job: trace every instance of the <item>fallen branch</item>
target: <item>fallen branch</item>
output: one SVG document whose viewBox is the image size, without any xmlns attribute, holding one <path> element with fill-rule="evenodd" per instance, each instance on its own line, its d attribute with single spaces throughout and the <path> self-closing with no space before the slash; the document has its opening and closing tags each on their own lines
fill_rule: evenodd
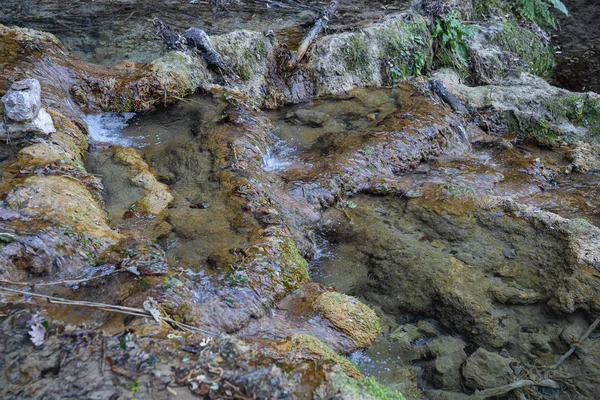
<svg viewBox="0 0 600 400">
<path fill-rule="evenodd" d="M 112 305 L 101 303 L 66 299 L 42 294 L 32 293 L 0 286 L 0 292 L 14 293 L 19 294 L 46 299 L 49 303 L 56 304 L 62 304 L 76 306 L 81 306 L 95 308 L 103 311 L 114 312 L 154 319 L 179 328 L 184 331 L 200 333 L 206 336 L 215 336 L 218 334 L 207 331 L 200 328 L 176 321 L 166 316 L 158 316 L 154 313 L 138 308 Z"/>
<path fill-rule="evenodd" d="M 561 389 L 560 385 L 556 382 L 547 378 L 546 380 L 540 381 L 539 382 L 531 380 L 519 380 L 503 386 L 478 391 L 469 397 L 470 399 L 477 400 L 482 400 L 490 398 L 504 395 L 514 390 L 522 388 L 534 386 L 551 388 L 554 389 Z"/>
<path fill-rule="evenodd" d="M 600 322 L 600 319 L 596 319 L 590 326 L 581 338 L 573 345 L 571 347 L 558 361 L 558 362 L 549 368 L 555 369 L 559 366 L 569 357 L 574 353 L 596 328 Z"/>
<path fill-rule="evenodd" d="M 163 40 L 166 44 L 168 49 L 173 50 L 186 51 L 190 49 L 197 50 L 211 69 L 218 73 L 226 80 L 238 80 L 239 78 L 225 62 L 220 54 L 215 50 L 210 41 L 208 34 L 201 29 L 193 27 L 187 30 L 181 35 L 164 22 L 158 18 L 154 18 L 153 23 L 156 33 L 161 36 Z"/>
<path fill-rule="evenodd" d="M 336 11 L 338 6 L 338 0 L 331 0 L 328 6 L 317 20 L 299 47 L 295 55 L 288 61 L 287 66 L 288 70 L 293 70 L 304 56 L 308 48 L 313 41 L 327 25 L 328 21 L 332 18 Z"/>
</svg>

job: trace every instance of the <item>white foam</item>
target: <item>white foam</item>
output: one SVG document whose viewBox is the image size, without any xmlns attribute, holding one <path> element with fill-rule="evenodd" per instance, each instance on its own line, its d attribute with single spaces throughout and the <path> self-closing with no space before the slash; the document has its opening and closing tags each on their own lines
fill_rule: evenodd
<svg viewBox="0 0 600 400">
<path fill-rule="evenodd" d="M 128 121 L 135 116 L 135 113 L 117 113 L 109 112 L 107 113 L 89 115 L 85 115 L 84 120 L 88 126 L 89 137 L 96 142 L 106 142 L 123 146 L 134 146 L 133 138 L 124 134 L 123 129 L 128 126 Z"/>
<path fill-rule="evenodd" d="M 274 145 L 263 158 L 263 169 L 266 171 L 272 171 L 281 170 L 285 169 L 293 163 L 293 153 L 295 152 L 295 148 L 289 145 L 286 141 L 282 140 L 278 140 Z"/>
</svg>

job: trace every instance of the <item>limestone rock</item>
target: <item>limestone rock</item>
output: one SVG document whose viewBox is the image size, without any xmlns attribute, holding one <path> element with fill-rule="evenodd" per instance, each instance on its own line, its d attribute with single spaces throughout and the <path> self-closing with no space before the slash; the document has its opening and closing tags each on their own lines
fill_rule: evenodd
<svg viewBox="0 0 600 400">
<path fill-rule="evenodd" d="M 4 105 L 6 118 L 14 122 L 27 122 L 36 118 L 41 108 L 41 88 L 38 79 L 25 79 L 20 81 L 14 82 L 8 91 L 1 99 Z"/>
<path fill-rule="evenodd" d="M 56 131 L 51 117 L 41 106 L 41 88 L 38 80 L 34 79 L 26 79 L 12 83 L 11 87 L 1 99 L 4 105 L 5 111 L 5 119 L 4 123 L 0 124 L 0 138 L 8 140 L 21 138 L 30 133 L 41 135 L 47 135 Z"/>
<path fill-rule="evenodd" d="M 28 133 L 32 133 L 40 135 L 48 135 L 56 131 L 51 117 L 45 109 L 41 109 L 35 119 L 19 123 L 9 123 L 5 124 L 5 128 L 2 134 L 8 138 L 20 138 L 24 136 Z"/>
<path fill-rule="evenodd" d="M 488 351 L 482 348 L 480 348 L 468 358 L 462 372 L 466 386 L 473 390 L 480 389 L 484 389 L 496 387 L 508 384 L 516 378 L 510 366 L 511 359 L 505 358 L 497 354 Z"/>
</svg>

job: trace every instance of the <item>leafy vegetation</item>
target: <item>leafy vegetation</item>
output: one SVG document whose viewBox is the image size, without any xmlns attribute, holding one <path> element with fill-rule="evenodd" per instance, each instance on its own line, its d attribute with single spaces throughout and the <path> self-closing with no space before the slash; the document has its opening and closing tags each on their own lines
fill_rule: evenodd
<svg viewBox="0 0 600 400">
<path fill-rule="evenodd" d="M 567 9 L 561 0 L 516 0 L 515 7 L 521 16 L 526 19 L 534 22 L 542 27 L 556 27 L 556 19 L 551 10 L 551 7 L 559 11 L 565 15 L 569 15 Z"/>
<path fill-rule="evenodd" d="M 437 17 L 435 23 L 435 27 L 433 33 L 433 38 L 438 40 L 438 58 L 440 52 L 449 60 L 452 65 L 460 69 L 468 67 L 469 55 L 468 49 L 464 39 L 472 34 L 470 28 L 462 24 L 458 18 L 458 11 L 452 10 L 445 15 Z"/>
</svg>

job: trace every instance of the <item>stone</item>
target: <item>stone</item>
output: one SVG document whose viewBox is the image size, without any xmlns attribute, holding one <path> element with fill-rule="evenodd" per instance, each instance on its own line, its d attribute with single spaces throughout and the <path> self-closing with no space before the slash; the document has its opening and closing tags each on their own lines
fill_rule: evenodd
<svg viewBox="0 0 600 400">
<path fill-rule="evenodd" d="M 510 383 L 516 379 L 510 365 L 512 360 L 501 356 L 495 353 L 490 352 L 482 348 L 478 348 L 467 360 L 462 372 L 467 387 L 474 390 L 492 388 L 502 386 Z"/>
<path fill-rule="evenodd" d="M 8 123 L 4 125 L 4 130 L 0 130 L 0 137 L 6 139 L 18 139 L 24 137 L 26 134 L 31 133 L 40 136 L 47 136 L 56 131 L 51 117 L 45 109 L 40 109 L 34 120 L 17 123 Z"/>
<path fill-rule="evenodd" d="M 8 120 L 15 122 L 25 122 L 30 121 L 36 118 L 41 108 L 41 88 L 38 79 L 25 79 L 20 81 L 14 82 L 8 91 L 1 99 L 5 108 L 5 115 Z"/>
</svg>

